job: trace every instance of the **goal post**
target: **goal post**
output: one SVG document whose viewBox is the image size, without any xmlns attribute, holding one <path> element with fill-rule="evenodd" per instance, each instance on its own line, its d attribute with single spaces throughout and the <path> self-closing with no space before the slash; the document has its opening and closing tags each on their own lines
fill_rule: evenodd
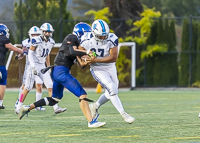
<svg viewBox="0 0 200 143">
<path fill-rule="evenodd" d="M 135 42 L 126 42 L 122 43 L 119 43 L 118 46 L 118 53 L 120 52 L 120 48 L 123 46 L 126 46 L 131 47 L 131 90 L 133 90 L 136 86 L 136 46 Z"/>
</svg>

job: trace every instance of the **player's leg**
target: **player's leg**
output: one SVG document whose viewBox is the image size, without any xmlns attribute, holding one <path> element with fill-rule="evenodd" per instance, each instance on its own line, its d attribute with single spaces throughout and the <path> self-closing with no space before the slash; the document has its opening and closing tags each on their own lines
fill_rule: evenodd
<svg viewBox="0 0 200 143">
<path fill-rule="evenodd" d="M 0 66 L 0 109 L 5 109 L 5 107 L 3 105 L 3 101 L 5 93 L 7 81 L 7 71 L 5 67 L 6 66 Z"/>
<path fill-rule="evenodd" d="M 125 122 L 130 123 L 134 122 L 135 120 L 134 118 L 125 112 L 123 106 L 119 97 L 118 94 L 113 94 L 115 95 L 110 96 L 110 99 L 115 108 L 116 108 L 121 115 Z M 117 75 L 117 71 L 115 66 L 114 66 L 108 70 L 109 74 L 111 78 L 111 79 L 116 86 L 118 91 L 118 87 L 119 81 Z"/>
<path fill-rule="evenodd" d="M 111 67 L 111 68 L 105 71 L 94 71 L 92 70 L 91 72 L 94 78 L 98 82 L 104 87 L 107 92 L 105 92 L 105 94 L 100 97 L 94 105 L 89 105 L 92 107 L 94 107 L 90 110 L 95 113 L 93 115 L 95 116 L 98 109 L 97 109 L 94 108 L 95 106 L 95 104 L 97 108 L 99 107 L 106 102 L 106 98 L 111 100 L 112 103 L 117 110 L 122 116 L 126 122 L 131 123 L 135 120 L 134 118 L 127 114 L 124 110 L 123 106 L 119 97 L 118 96 L 118 85 L 119 81 L 118 81 L 116 69 L 115 67 Z M 126 117 L 126 121 L 125 119 Z"/>
<path fill-rule="evenodd" d="M 63 92 L 64 88 L 62 85 L 55 81 L 53 83 L 53 93 L 52 97 L 45 97 L 41 99 L 40 100 L 35 102 L 30 105 L 26 106 L 28 105 L 23 105 L 20 110 L 19 115 L 19 119 L 21 120 L 25 114 L 29 114 L 27 113 L 29 112 L 33 109 L 38 107 L 47 106 L 52 106 L 56 104 L 61 100 L 63 96 Z"/>
<path fill-rule="evenodd" d="M 3 99 L 5 94 L 6 86 L 7 85 L 0 85 L 0 109 L 5 109 L 5 107 L 3 105 Z"/>
<path fill-rule="evenodd" d="M 20 108 L 21 110 L 21 108 L 26 97 L 29 92 L 33 87 L 35 76 L 32 71 L 31 67 L 29 65 L 28 70 L 26 81 L 25 86 L 20 96 L 18 104 L 16 109 L 15 110 L 15 111 L 18 115 Z"/>
<path fill-rule="evenodd" d="M 35 80 L 36 90 L 36 101 L 39 101 L 42 97 L 42 89 L 43 81 L 39 76 L 35 76 Z M 41 110 L 42 111 L 47 110 L 45 108 L 41 106 L 41 107 L 34 108 L 37 110 Z"/>
<path fill-rule="evenodd" d="M 42 75 L 43 80 L 46 87 L 48 91 L 49 97 L 52 97 L 52 93 L 53 95 L 52 91 L 53 83 L 51 78 L 49 72 L 46 72 L 46 73 Z M 64 112 L 68 109 L 66 108 L 62 108 L 57 105 L 59 104 L 55 104 L 54 106 L 53 104 L 54 113 L 57 114 Z M 55 87 L 55 91 L 57 88 L 58 87 Z M 62 93 L 64 88 L 61 90 Z M 63 96 L 63 93 L 62 94 Z"/>
<path fill-rule="evenodd" d="M 27 65 L 26 63 L 25 68 L 23 75 L 22 85 L 19 90 L 18 98 L 15 104 L 15 108 L 16 110 L 20 97 L 22 92 L 25 86 L 26 79 L 27 75 L 28 67 L 28 63 Z"/>
<path fill-rule="evenodd" d="M 70 70 L 67 68 L 63 66 L 55 66 L 53 72 L 53 80 L 61 84 L 65 87 L 76 96 L 79 98 L 79 104 L 82 111 L 88 122 L 88 127 L 98 127 L 103 126 L 107 123 L 103 122 L 99 122 L 94 119 L 92 119 L 91 112 L 89 108 L 88 102 L 87 95 L 85 91 L 82 87 L 80 83 L 78 82 L 76 78 L 75 78 L 70 74 Z M 54 93 L 55 88 L 53 87 L 53 93 L 52 97 L 58 98 L 59 96 L 60 95 L 55 92 Z"/>
</svg>

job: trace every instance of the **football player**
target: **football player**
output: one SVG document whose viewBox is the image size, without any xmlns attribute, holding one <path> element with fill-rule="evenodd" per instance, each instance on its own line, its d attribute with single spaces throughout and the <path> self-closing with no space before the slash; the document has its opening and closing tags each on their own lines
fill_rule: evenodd
<svg viewBox="0 0 200 143">
<path fill-rule="evenodd" d="M 39 36 L 41 33 L 40 29 L 36 26 L 32 26 L 28 32 L 29 38 L 26 39 L 22 41 L 22 48 L 23 50 L 28 52 L 29 48 L 30 48 L 31 44 L 32 37 Z M 24 71 L 22 85 L 19 90 L 19 97 L 16 102 L 15 104 L 15 108 L 17 108 L 15 111 L 16 115 L 17 113 L 18 115 L 20 108 L 18 109 L 17 107 L 21 94 L 21 93 L 25 86 L 25 84 L 27 73 L 28 66 L 30 65 L 28 58 L 29 57 L 25 55 L 19 55 L 15 58 L 20 60 L 25 56 L 26 56 L 25 70 Z M 37 80 L 35 80 L 36 84 L 36 101 L 40 100 L 42 96 L 42 88 L 43 80 L 42 82 L 41 78 L 37 78 Z M 38 107 L 38 108 L 35 109 L 37 110 L 44 110 L 46 109 L 42 107 Z"/>
<path fill-rule="evenodd" d="M 38 83 L 37 81 L 41 80 L 45 82 L 44 83 L 48 91 L 50 98 L 52 95 L 52 91 L 53 83 L 49 72 L 47 72 L 44 74 L 41 73 L 41 69 L 45 68 L 45 61 L 48 67 L 49 65 L 50 67 L 50 57 L 49 55 L 53 46 L 54 46 L 55 42 L 52 37 L 52 34 L 54 30 L 51 24 L 49 23 L 45 23 L 40 26 L 41 34 L 41 35 L 36 37 L 32 37 L 31 41 L 31 45 L 28 52 L 28 59 L 30 63 L 29 67 L 28 65 L 27 79 L 26 77 L 25 87 L 22 92 L 16 109 L 18 111 L 21 107 L 29 91 L 33 88 L 34 80 L 36 80 L 36 83 Z M 66 108 L 61 108 L 56 104 L 53 106 L 55 114 L 57 114 L 63 112 L 67 110 Z"/>
<path fill-rule="evenodd" d="M 98 115 L 98 111 L 99 107 L 110 100 L 114 106 L 121 115 L 125 121 L 125 122 L 130 123 L 131 123 L 136 120 L 133 117 L 126 113 L 124 109 L 120 99 L 118 96 L 118 85 L 119 83 L 117 75 L 117 70 L 115 64 L 116 61 L 118 56 L 118 38 L 114 33 L 110 33 L 108 24 L 104 21 L 100 19 L 93 21 L 92 27 L 92 31 L 89 35 L 88 33 L 88 38 L 83 38 L 86 40 L 82 40 L 81 45 L 80 43 L 80 48 L 93 51 L 98 55 L 97 57 L 93 56 L 92 58 L 88 58 L 87 61 L 90 65 L 91 74 L 96 81 L 101 84 L 102 87 L 105 88 L 105 93 L 103 93 L 95 103 L 89 105 L 92 113 L 92 117 L 94 118 Z"/>
<path fill-rule="evenodd" d="M 5 64 L 6 58 L 6 52 L 7 54 L 8 50 L 10 50 L 14 51 L 20 54 L 26 53 L 26 51 L 23 51 L 23 50 L 12 45 L 9 39 L 9 30 L 5 24 L 0 23 L 0 109 L 5 109 L 5 107 L 3 105 L 3 100 L 5 93 L 7 81 L 7 72 Z"/>
</svg>

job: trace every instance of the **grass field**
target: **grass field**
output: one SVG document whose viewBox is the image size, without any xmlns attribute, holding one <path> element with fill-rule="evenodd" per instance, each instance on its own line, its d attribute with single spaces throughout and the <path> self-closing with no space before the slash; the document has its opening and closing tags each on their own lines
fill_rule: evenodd
<svg viewBox="0 0 200 143">
<path fill-rule="evenodd" d="M 36 111 L 34 110 L 29 113 L 28 117 L 26 116 L 20 121 L 14 111 L 14 104 L 18 96 L 18 92 L 11 92 L 8 88 L 4 100 L 5 110 L 0 110 L 0 143 L 25 143 L 29 142 L 38 143 L 40 142 L 45 143 L 121 143 L 150 143 L 195 142 L 200 142 L 200 120 L 197 115 L 200 111 L 200 91 L 141 91 L 137 90 L 131 91 L 121 91 L 119 94 L 121 100 L 126 111 L 136 119 L 135 123 L 129 124 L 125 123 L 122 118 L 110 102 L 107 103 L 100 108 L 99 113 L 100 111 L 99 121 L 105 121 L 107 122 L 106 126 L 99 128 L 88 128 L 87 123 L 79 107 L 78 99 L 69 92 L 65 92 L 63 100 L 58 104 L 62 107 L 66 107 L 69 109 L 65 112 L 57 115 L 54 114 L 52 107 L 46 107 L 46 111 Z M 35 93 L 31 92 L 26 99 L 25 104 L 31 104 L 35 99 Z M 97 99 L 101 95 L 94 92 L 88 92 L 88 96 L 92 99 Z M 42 97 L 47 96 L 47 92 L 44 92 Z"/>
</svg>

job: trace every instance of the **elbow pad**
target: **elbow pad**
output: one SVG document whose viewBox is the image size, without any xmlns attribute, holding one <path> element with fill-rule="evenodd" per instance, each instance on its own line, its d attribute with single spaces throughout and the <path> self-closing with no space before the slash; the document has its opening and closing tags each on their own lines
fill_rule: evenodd
<svg viewBox="0 0 200 143">
<path fill-rule="evenodd" d="M 70 45 L 69 47 L 69 51 L 70 55 L 75 56 L 82 56 L 87 54 L 85 52 L 77 51 L 76 51 L 72 48 L 74 47 Z"/>
</svg>

